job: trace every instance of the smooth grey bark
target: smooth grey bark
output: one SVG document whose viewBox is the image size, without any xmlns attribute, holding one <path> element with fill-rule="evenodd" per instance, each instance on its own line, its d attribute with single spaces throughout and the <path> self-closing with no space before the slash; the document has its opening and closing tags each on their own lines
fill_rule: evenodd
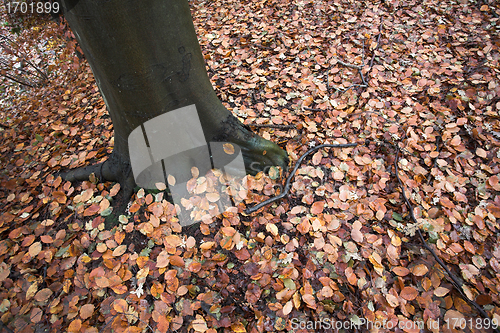
<svg viewBox="0 0 500 333">
<path fill-rule="evenodd" d="M 72 171 L 64 175 L 66 180 L 85 180 L 93 172 L 103 180 L 118 181 L 129 191 L 135 184 L 131 170 L 127 140 L 131 132 L 146 121 L 169 111 L 196 104 L 206 141 L 220 141 L 236 143 L 241 149 L 248 173 L 256 173 L 255 165 L 262 169 L 273 164 L 286 168 L 288 159 L 285 151 L 275 144 L 256 135 L 243 126 L 222 104 L 216 95 L 208 77 L 203 57 L 193 24 L 187 0 L 64 0 L 65 16 L 90 65 L 113 122 L 114 130 L 114 151 L 108 160 L 102 164 Z"/>
</svg>

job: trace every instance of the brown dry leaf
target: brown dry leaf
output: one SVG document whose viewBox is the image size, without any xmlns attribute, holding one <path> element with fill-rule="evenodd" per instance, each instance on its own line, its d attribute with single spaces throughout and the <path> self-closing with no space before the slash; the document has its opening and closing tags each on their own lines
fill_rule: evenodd
<svg viewBox="0 0 500 333">
<path fill-rule="evenodd" d="M 164 242 L 170 246 L 175 248 L 176 247 L 181 245 L 182 244 L 182 240 L 179 236 L 175 235 L 170 235 L 165 237 L 164 238 Z"/>
<path fill-rule="evenodd" d="M 358 243 L 362 243 L 364 240 L 364 236 L 362 232 L 358 229 L 354 229 L 354 227 L 351 231 L 351 236 L 354 241 Z"/>
<path fill-rule="evenodd" d="M 478 295 L 475 299 L 476 303 L 477 303 L 482 306 L 486 305 L 491 304 L 493 300 L 491 296 L 489 295 Z"/>
<path fill-rule="evenodd" d="M 159 191 L 163 191 L 167 189 L 165 188 L 167 188 L 165 183 L 161 182 L 157 182 L 156 184 L 155 182 L 155 186 Z"/>
<path fill-rule="evenodd" d="M 477 156 L 484 158 L 488 157 L 487 156 L 487 152 L 484 149 L 480 148 L 477 148 L 476 152 Z"/>
<path fill-rule="evenodd" d="M 173 269 L 168 271 L 164 274 L 165 278 L 166 284 L 167 289 L 175 293 L 179 285 L 179 282 L 176 276 L 177 272 L 177 270 L 173 270 Z"/>
<path fill-rule="evenodd" d="M 400 293 L 400 296 L 406 300 L 411 301 L 415 299 L 418 295 L 418 291 L 413 287 L 409 286 L 407 286 L 403 288 Z"/>
<path fill-rule="evenodd" d="M 339 181 L 340 181 L 344 179 L 344 173 L 342 171 L 338 170 L 333 173 L 333 179 Z M 343 191 L 346 192 L 348 195 L 348 191 Z"/>
<path fill-rule="evenodd" d="M 39 307 L 34 307 L 30 313 L 30 320 L 32 323 L 36 323 L 40 322 L 42 318 L 43 312 Z"/>
<path fill-rule="evenodd" d="M 199 315 L 197 315 L 197 318 L 191 323 L 192 327 L 196 332 L 200 332 L 202 333 L 208 330 L 207 324 L 206 323 L 204 319 Z"/>
<path fill-rule="evenodd" d="M 81 319 L 75 319 L 69 324 L 68 328 L 68 332 L 73 332 L 77 333 L 82 331 L 81 330 L 82 324 Z"/>
<path fill-rule="evenodd" d="M 465 321 L 465 317 L 459 312 L 455 310 L 450 309 L 445 313 L 444 317 L 444 321 L 449 325 L 448 327 L 454 330 L 456 329 L 460 329 L 460 325 L 464 323 Z"/>
<path fill-rule="evenodd" d="M 303 301 L 311 308 L 315 309 L 316 308 L 316 304 L 314 296 L 310 294 L 306 294 L 302 296 Z"/>
<path fill-rule="evenodd" d="M 41 252 L 42 248 L 42 244 L 39 242 L 35 242 L 29 247 L 29 251 L 28 251 L 32 258 L 36 256 Z"/>
<path fill-rule="evenodd" d="M 92 204 L 92 205 L 84 210 L 83 215 L 85 217 L 97 214 L 100 210 L 100 206 L 97 204 Z"/>
<path fill-rule="evenodd" d="M 168 331 L 170 323 L 165 315 L 160 315 L 158 318 L 156 327 L 161 333 L 165 333 Z"/>
<path fill-rule="evenodd" d="M 392 308 L 396 308 L 399 304 L 399 298 L 391 294 L 386 294 L 385 297 L 388 303 Z"/>
<path fill-rule="evenodd" d="M 177 255 L 171 255 L 169 259 L 171 264 L 174 266 L 183 267 L 185 266 L 185 262 L 184 262 L 183 258 Z"/>
<path fill-rule="evenodd" d="M 311 207 L 311 214 L 317 215 L 323 212 L 324 208 L 325 201 L 317 201 L 313 203 Z"/>
<path fill-rule="evenodd" d="M 34 297 L 35 300 L 39 302 L 43 302 L 47 301 L 50 296 L 51 296 L 53 292 L 48 288 L 44 288 L 37 292 L 35 296 Z"/>
<path fill-rule="evenodd" d="M 397 267 L 393 267 L 392 270 L 396 275 L 401 276 L 405 276 L 409 274 L 411 272 L 406 267 L 398 266 Z"/>
<path fill-rule="evenodd" d="M 454 146 L 458 146 L 461 142 L 461 137 L 459 135 L 455 135 L 450 142 L 451 145 Z"/>
<path fill-rule="evenodd" d="M 293 305 L 291 300 L 289 300 L 285 305 L 283 308 L 283 313 L 285 316 L 289 314 L 292 310 L 293 309 Z"/>
<path fill-rule="evenodd" d="M 91 317 L 93 314 L 95 307 L 93 304 L 86 304 L 82 306 L 80 310 L 80 317 L 84 320 L 85 320 Z"/>
<path fill-rule="evenodd" d="M 97 286 L 101 288 L 105 288 L 109 286 L 109 282 L 108 278 L 107 278 L 103 276 L 99 276 L 95 278 L 95 282 Z"/>
<path fill-rule="evenodd" d="M 450 290 L 448 288 L 442 287 L 437 287 L 434 291 L 434 295 L 438 297 L 442 297 L 446 295 Z"/>
<path fill-rule="evenodd" d="M 237 333 L 246 333 L 246 331 L 245 327 L 242 323 L 238 321 L 238 322 L 231 324 L 231 331 Z"/>
<path fill-rule="evenodd" d="M 53 242 L 53 238 L 51 236 L 47 235 L 41 235 L 40 238 L 43 243 L 47 244 L 51 244 Z"/>
<path fill-rule="evenodd" d="M 272 234 L 274 236 L 278 236 L 278 232 L 279 233 L 278 229 L 276 225 L 272 223 L 268 223 L 266 226 L 266 230 Z"/>
<path fill-rule="evenodd" d="M 116 247 L 113 252 L 113 256 L 117 257 L 123 255 L 125 252 L 127 248 L 127 246 L 125 245 L 121 245 L 117 247 Z"/>
<path fill-rule="evenodd" d="M 356 285 L 356 284 L 358 280 L 356 275 L 353 271 L 352 267 L 347 267 L 345 270 L 345 274 L 348 281 L 351 285 Z"/>
<path fill-rule="evenodd" d="M 202 266 L 201 263 L 197 262 L 193 262 L 188 266 L 188 270 L 191 272 L 196 273 L 200 271 Z"/>
<path fill-rule="evenodd" d="M 474 245 L 470 242 L 466 240 L 464 242 L 464 246 L 465 250 L 472 254 L 475 254 L 475 249 Z"/>
<path fill-rule="evenodd" d="M 38 284 L 36 281 L 29 286 L 25 296 L 28 301 L 30 299 L 37 293 L 38 289 Z"/>
<path fill-rule="evenodd" d="M 204 243 L 203 242 L 200 246 L 200 249 L 204 250 L 208 250 L 215 246 L 216 244 L 215 242 L 209 241 Z"/>
<path fill-rule="evenodd" d="M 199 176 L 199 169 L 197 167 L 193 166 L 191 169 L 191 174 L 193 178 L 198 178 Z"/>
<path fill-rule="evenodd" d="M 114 185 L 110 191 L 110 196 L 112 197 L 116 195 L 119 191 L 121 186 L 120 187 L 120 183 L 118 183 Z"/>
<path fill-rule="evenodd" d="M 196 239 L 194 237 L 190 236 L 189 236 L 186 241 L 186 246 L 188 249 L 194 247 L 196 244 Z"/>
<path fill-rule="evenodd" d="M 11 267 L 4 262 L 0 263 L 0 282 L 4 281 L 10 274 L 11 270 Z"/>
<path fill-rule="evenodd" d="M 312 164 L 315 165 L 319 165 L 321 161 L 323 156 L 322 157 L 322 152 L 320 151 L 318 151 L 313 155 L 312 160 Z"/>
<path fill-rule="evenodd" d="M 167 181 L 170 186 L 174 186 L 176 184 L 176 180 L 174 176 L 169 174 L 167 177 Z"/>
<path fill-rule="evenodd" d="M 113 309 L 116 311 L 120 313 L 126 313 L 128 309 L 128 305 L 126 300 L 124 299 L 116 299 L 113 303 Z"/>
<path fill-rule="evenodd" d="M 218 201 L 220 198 L 220 197 L 219 193 L 215 192 L 211 192 L 206 194 L 206 197 L 208 201 L 213 203 Z"/>
<path fill-rule="evenodd" d="M 169 261 L 170 256 L 166 251 L 162 251 L 158 256 L 157 258 L 156 267 L 158 268 L 162 268 L 167 267 L 170 261 L 170 259 Z"/>
<path fill-rule="evenodd" d="M 235 235 L 237 231 L 232 227 L 223 227 L 222 226 L 221 231 L 224 236 L 231 237 Z"/>
<path fill-rule="evenodd" d="M 423 264 L 419 264 L 411 268 L 411 271 L 413 275 L 418 276 L 425 276 L 423 275 L 427 274 L 428 270 L 427 266 Z"/>
<path fill-rule="evenodd" d="M 60 191 L 56 191 L 52 193 L 53 196 L 56 201 L 61 204 L 65 204 L 67 200 L 66 194 L 64 192 Z"/>
</svg>

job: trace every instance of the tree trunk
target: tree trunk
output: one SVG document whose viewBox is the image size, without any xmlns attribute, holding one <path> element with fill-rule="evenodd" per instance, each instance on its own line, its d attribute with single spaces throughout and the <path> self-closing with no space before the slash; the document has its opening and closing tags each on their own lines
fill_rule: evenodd
<svg viewBox="0 0 500 333">
<path fill-rule="evenodd" d="M 79 180 L 88 179 L 89 174 L 93 172 L 102 180 L 119 181 L 126 190 L 135 187 L 137 176 L 132 172 L 130 146 L 131 134 L 145 131 L 146 121 L 152 126 L 167 113 L 175 110 L 177 115 L 185 113 L 189 123 L 193 120 L 191 111 L 195 110 L 206 142 L 229 142 L 240 148 L 247 172 L 254 174 L 267 166 L 275 165 L 286 168 L 288 160 L 286 154 L 279 146 L 252 133 L 233 116 L 220 102 L 211 85 L 192 21 L 187 0 L 65 0 L 66 17 L 90 65 L 113 122 L 114 130 L 114 152 L 104 164 L 71 171 L 64 177 L 69 180 Z M 171 134 L 158 134 L 157 137 L 165 139 L 161 144 L 175 151 L 191 130 L 185 128 Z M 190 170 L 190 165 L 181 159 L 176 159 L 175 167 Z M 165 170 L 166 166 L 162 164 L 163 172 L 169 174 L 171 170 Z M 150 155 L 153 148 L 146 140 Z M 165 126 L 173 129 L 177 126 Z"/>
</svg>

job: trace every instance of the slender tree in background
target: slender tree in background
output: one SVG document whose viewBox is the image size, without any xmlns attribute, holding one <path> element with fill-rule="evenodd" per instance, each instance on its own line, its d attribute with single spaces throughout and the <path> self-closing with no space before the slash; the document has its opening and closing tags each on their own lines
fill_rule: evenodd
<svg viewBox="0 0 500 333">
<path fill-rule="evenodd" d="M 251 132 L 226 109 L 216 95 L 208 77 L 203 57 L 197 38 L 187 0 L 64 0 L 65 16 L 90 65 L 113 122 L 114 130 L 114 151 L 107 161 L 101 164 L 71 171 L 64 176 L 68 180 L 86 180 L 92 172 L 104 180 L 120 182 L 126 193 L 130 195 L 135 183 L 131 168 L 128 143 L 130 133 L 147 121 L 167 112 L 191 105 L 196 106 L 206 142 L 220 141 L 233 143 L 241 148 L 247 172 L 255 173 L 257 167 L 263 169 L 267 166 L 275 165 L 286 168 L 288 159 L 285 151 L 274 143 L 264 139 Z M 164 145 L 176 145 L 176 138 L 172 138 Z"/>
</svg>

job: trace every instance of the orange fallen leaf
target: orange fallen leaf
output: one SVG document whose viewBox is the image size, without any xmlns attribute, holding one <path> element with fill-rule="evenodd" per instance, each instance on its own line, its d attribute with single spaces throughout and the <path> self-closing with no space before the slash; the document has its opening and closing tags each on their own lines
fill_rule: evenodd
<svg viewBox="0 0 500 333">
<path fill-rule="evenodd" d="M 36 308 L 33 308 L 30 314 L 30 321 L 34 323 L 36 323 L 40 322 L 42 318 L 43 312 L 39 307 L 34 307 Z"/>
<path fill-rule="evenodd" d="M 122 299 L 116 299 L 113 304 L 113 309 L 118 312 L 122 313 L 126 313 L 128 309 L 128 305 L 126 300 Z"/>
<path fill-rule="evenodd" d="M 72 321 L 68 327 L 68 332 L 80 332 L 81 330 L 82 324 L 81 319 L 76 319 Z"/>
<path fill-rule="evenodd" d="M 419 264 L 415 266 L 411 269 L 412 274 L 416 276 L 424 276 L 428 271 L 428 269 L 426 265 L 422 264 Z"/>
<path fill-rule="evenodd" d="M 317 215 L 323 212 L 324 208 L 325 201 L 317 201 L 313 203 L 311 207 L 311 212 L 312 214 Z"/>
<path fill-rule="evenodd" d="M 418 295 L 418 291 L 413 287 L 409 286 L 405 286 L 401 291 L 400 296 L 406 300 L 410 301 L 415 299 Z"/>
<path fill-rule="evenodd" d="M 86 304 L 82 306 L 80 310 L 80 317 L 84 320 L 85 320 L 91 317 L 93 314 L 95 306 L 92 304 Z"/>
<path fill-rule="evenodd" d="M 439 287 L 434 290 L 434 295 L 438 297 L 442 297 L 446 295 L 450 290 L 447 288 L 443 287 Z"/>
<path fill-rule="evenodd" d="M 169 261 L 170 259 L 170 264 L 172 264 L 174 266 L 183 267 L 185 266 L 185 262 L 184 262 L 183 258 L 177 255 L 172 255 L 174 256 L 170 256 Z"/>
<path fill-rule="evenodd" d="M 229 155 L 233 155 L 235 152 L 234 146 L 232 144 L 228 143 L 224 143 L 223 145 L 223 149 L 225 153 Z"/>
<path fill-rule="evenodd" d="M 117 257 L 120 256 L 125 253 L 125 252 L 127 248 L 127 246 L 125 245 L 121 245 L 117 247 L 116 247 L 113 252 L 113 256 Z"/>
</svg>

